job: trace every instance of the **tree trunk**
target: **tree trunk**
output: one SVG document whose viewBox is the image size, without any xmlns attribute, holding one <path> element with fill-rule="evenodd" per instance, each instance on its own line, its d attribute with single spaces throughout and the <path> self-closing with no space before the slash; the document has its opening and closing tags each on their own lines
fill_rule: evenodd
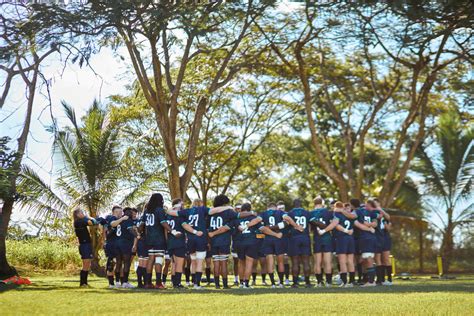
<svg viewBox="0 0 474 316">
<path fill-rule="evenodd" d="M 451 221 L 449 221 L 445 231 L 443 235 L 442 247 L 441 248 L 441 253 L 443 261 L 443 267 L 444 273 L 448 273 L 449 270 L 454 248 L 453 233 L 453 225 Z"/>
<path fill-rule="evenodd" d="M 100 265 L 100 259 L 99 252 L 102 247 L 102 244 L 101 239 L 99 235 L 99 231 L 97 227 L 93 226 L 90 229 L 91 237 L 92 241 L 93 257 L 91 265 L 91 271 L 97 275 L 97 276 L 104 277 L 106 276 L 106 272 L 104 267 Z"/>
<path fill-rule="evenodd" d="M 3 280 L 7 278 L 12 276 L 17 275 L 17 271 L 9 265 L 6 255 L 6 239 L 8 231 L 8 226 L 10 219 L 12 211 L 14 200 L 13 198 L 9 198 L 4 201 L 3 209 L 0 215 L 0 280 Z"/>
</svg>

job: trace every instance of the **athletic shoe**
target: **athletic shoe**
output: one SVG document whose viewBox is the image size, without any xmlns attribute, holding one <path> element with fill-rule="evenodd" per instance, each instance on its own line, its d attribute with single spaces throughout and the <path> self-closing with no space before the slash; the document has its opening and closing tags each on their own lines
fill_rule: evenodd
<svg viewBox="0 0 474 316">
<path fill-rule="evenodd" d="M 347 288 L 352 288 L 355 286 L 351 283 L 347 283 L 347 285 L 346 283 L 344 287 Z"/>
<path fill-rule="evenodd" d="M 293 288 L 297 288 L 300 286 L 298 284 L 294 284 L 290 286 Z"/>
<path fill-rule="evenodd" d="M 238 281 L 234 281 L 234 286 L 239 286 L 239 282 Z"/>
<path fill-rule="evenodd" d="M 222 289 L 230 289 L 230 287 L 228 286 L 223 286 Z"/>
<path fill-rule="evenodd" d="M 155 285 L 155 289 L 165 289 L 164 285 L 161 283 Z"/>
<path fill-rule="evenodd" d="M 374 287 L 377 285 L 374 283 L 367 283 L 361 286 L 362 287 Z"/>
<path fill-rule="evenodd" d="M 331 283 L 327 283 L 326 282 L 325 287 L 330 288 L 332 287 L 332 284 Z"/>
<path fill-rule="evenodd" d="M 122 288 L 122 284 L 120 283 L 116 283 L 115 286 L 115 288 Z"/>
<path fill-rule="evenodd" d="M 304 287 L 308 288 L 312 288 L 313 286 L 309 283 L 304 285 L 306 286 Z"/>
<path fill-rule="evenodd" d="M 338 287 L 343 288 L 344 286 L 345 288 L 347 284 L 341 283 Z"/>
<path fill-rule="evenodd" d="M 393 285 L 393 283 L 389 281 L 385 281 L 381 284 L 385 286 L 389 286 Z"/>
<path fill-rule="evenodd" d="M 280 288 L 284 288 L 284 285 L 282 284 L 278 284 L 278 286 L 276 287 Z"/>
<path fill-rule="evenodd" d="M 288 286 L 290 285 L 290 281 L 288 280 L 289 279 L 285 280 L 285 285 Z"/>
<path fill-rule="evenodd" d="M 130 289 L 135 288 L 135 286 L 127 282 L 122 284 L 122 288 L 125 288 Z"/>
<path fill-rule="evenodd" d="M 185 287 L 183 285 L 179 284 L 172 287 L 175 289 L 184 289 Z"/>
<path fill-rule="evenodd" d="M 278 287 L 274 284 L 272 285 L 271 286 L 272 289 L 274 289 Z"/>
<path fill-rule="evenodd" d="M 322 283 L 318 283 L 313 287 L 318 288 L 323 287 L 323 284 Z"/>
<path fill-rule="evenodd" d="M 148 284 L 143 287 L 146 289 L 154 289 L 155 288 L 152 284 Z"/>
<path fill-rule="evenodd" d="M 197 285 L 196 283 L 193 287 L 194 290 L 202 290 L 203 288 L 202 287 Z"/>
<path fill-rule="evenodd" d="M 215 286 L 216 289 L 220 289 L 221 287 L 218 285 Z"/>
<path fill-rule="evenodd" d="M 251 286 L 255 286 L 256 284 L 255 280 L 254 282 L 253 280 L 251 283 Z"/>
<path fill-rule="evenodd" d="M 191 285 L 191 283 L 190 282 L 186 282 L 186 286 L 190 287 Z"/>
<path fill-rule="evenodd" d="M 115 287 L 115 285 L 109 285 L 108 288 L 110 289 L 114 289 Z"/>
<path fill-rule="evenodd" d="M 267 281 L 262 281 L 262 285 L 264 286 L 268 286 L 269 285 L 265 282 Z"/>
<path fill-rule="evenodd" d="M 246 286 L 244 284 L 240 284 L 239 287 L 240 288 L 244 288 Z"/>
</svg>

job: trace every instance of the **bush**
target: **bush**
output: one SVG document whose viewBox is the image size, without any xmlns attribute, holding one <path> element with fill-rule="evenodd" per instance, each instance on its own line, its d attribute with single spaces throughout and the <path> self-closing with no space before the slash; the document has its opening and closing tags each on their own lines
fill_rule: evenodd
<svg viewBox="0 0 474 316">
<path fill-rule="evenodd" d="M 78 251 L 77 245 L 69 243 L 56 239 L 37 239 L 21 240 L 7 240 L 7 256 L 10 264 L 14 266 L 31 266 L 37 269 L 70 270 L 81 266 L 81 260 Z"/>
</svg>

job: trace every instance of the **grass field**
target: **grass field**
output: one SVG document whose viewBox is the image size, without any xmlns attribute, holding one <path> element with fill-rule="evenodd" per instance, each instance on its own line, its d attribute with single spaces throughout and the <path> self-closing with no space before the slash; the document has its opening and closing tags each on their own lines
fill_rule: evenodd
<svg viewBox="0 0 474 316">
<path fill-rule="evenodd" d="M 394 286 L 388 287 L 341 289 L 337 288 L 289 289 L 271 289 L 257 286 L 254 290 L 233 289 L 229 290 L 217 290 L 210 288 L 197 292 L 193 290 L 143 290 L 107 289 L 106 279 L 92 277 L 89 282 L 92 288 L 82 289 L 78 287 L 77 277 L 63 276 L 38 276 L 30 278 L 34 285 L 5 289 L 0 292 L 0 315 L 45 315 L 60 314 L 91 315 L 95 314 L 134 315 L 149 315 L 158 313 L 180 315 L 225 314 L 322 314 L 423 314 L 457 314 L 470 315 L 474 314 L 474 277 L 459 277 L 455 280 L 443 281 L 420 278 L 407 281 L 397 280 Z"/>
</svg>

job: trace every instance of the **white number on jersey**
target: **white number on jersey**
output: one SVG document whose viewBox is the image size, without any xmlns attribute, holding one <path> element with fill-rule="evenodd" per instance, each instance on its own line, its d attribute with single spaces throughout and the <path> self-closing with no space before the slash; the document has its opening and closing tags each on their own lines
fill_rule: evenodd
<svg viewBox="0 0 474 316">
<path fill-rule="evenodd" d="M 223 226 L 223 221 L 222 217 L 211 217 L 210 224 L 210 225 L 213 230 L 217 230 L 219 228 Z"/>
<path fill-rule="evenodd" d="M 173 220 L 169 220 L 168 223 L 172 231 L 173 229 L 174 231 L 175 225 L 175 221 Z"/>
<path fill-rule="evenodd" d="M 197 226 L 198 224 L 199 214 L 195 214 L 193 215 L 189 215 L 189 225 L 192 226 Z"/>
<path fill-rule="evenodd" d="M 155 222 L 155 218 L 154 214 L 145 214 L 146 216 L 146 220 L 145 225 L 148 226 L 154 226 Z"/>
<path fill-rule="evenodd" d="M 246 228 L 242 231 L 242 234 L 250 233 L 250 231 L 248 227 L 248 225 L 250 221 L 245 221 L 240 224 L 244 227 Z"/>
<path fill-rule="evenodd" d="M 344 221 L 345 229 L 349 230 L 350 228 L 350 221 L 348 220 L 346 220 Z"/>
<path fill-rule="evenodd" d="M 370 223 L 371 223 L 371 217 L 369 216 L 364 216 L 364 221 Z"/>
<path fill-rule="evenodd" d="M 385 221 L 383 217 L 380 221 L 380 229 L 383 229 L 381 230 L 385 229 Z"/>
<path fill-rule="evenodd" d="M 117 228 L 116 232 L 116 236 L 121 236 L 122 232 L 121 225 L 119 225 L 115 228 Z"/>
<path fill-rule="evenodd" d="M 275 222 L 275 217 L 271 216 L 270 216 L 268 220 L 270 225 L 273 226 L 274 226 L 276 221 Z"/>
<path fill-rule="evenodd" d="M 295 216 L 296 221 L 296 225 L 297 224 L 303 227 L 304 228 L 306 228 L 306 223 L 307 225 L 306 218 L 305 216 Z"/>
</svg>

